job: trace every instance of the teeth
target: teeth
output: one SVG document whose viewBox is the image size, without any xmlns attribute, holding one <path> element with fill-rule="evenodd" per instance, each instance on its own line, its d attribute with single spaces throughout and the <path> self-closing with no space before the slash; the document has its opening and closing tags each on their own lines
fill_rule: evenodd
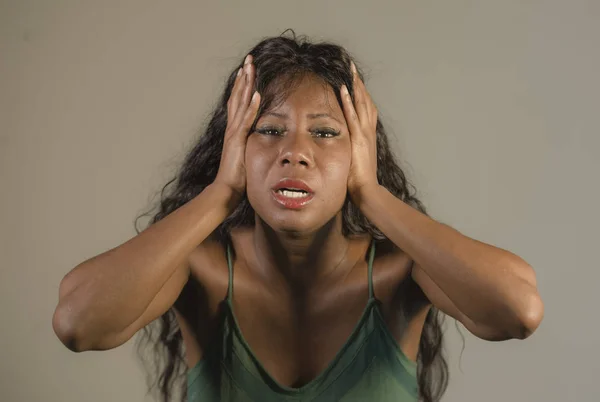
<svg viewBox="0 0 600 402">
<path fill-rule="evenodd" d="M 287 190 L 281 189 L 277 191 L 284 196 L 290 198 L 300 198 L 305 197 L 308 193 L 304 191 L 300 190 Z"/>
</svg>

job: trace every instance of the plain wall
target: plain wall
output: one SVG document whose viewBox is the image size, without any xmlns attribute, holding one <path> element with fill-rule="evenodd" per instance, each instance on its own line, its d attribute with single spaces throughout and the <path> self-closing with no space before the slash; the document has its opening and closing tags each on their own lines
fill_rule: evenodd
<svg viewBox="0 0 600 402">
<path fill-rule="evenodd" d="M 447 342 L 452 377 L 444 402 L 567 401 L 600 401 L 598 387 L 600 326 L 595 314 L 600 303 L 598 258 L 600 146 L 600 1 L 550 1 L 222 1 L 0 1 L 0 317 L 0 400 L 8 402 L 42 400 L 50 402 L 143 401 L 146 389 L 143 372 L 134 353 L 132 341 L 112 351 L 75 354 L 67 350 L 52 333 L 51 321 L 61 278 L 78 263 L 132 238 L 134 217 L 147 208 L 190 146 L 223 88 L 224 79 L 256 41 L 291 28 L 316 40 L 329 39 L 348 47 L 367 74 L 368 87 L 392 136 L 396 151 L 432 216 L 475 238 L 515 252 L 535 267 L 545 307 L 545 320 L 529 340 L 489 343 L 467 334 L 465 352 L 452 320 L 448 321 Z"/>
</svg>

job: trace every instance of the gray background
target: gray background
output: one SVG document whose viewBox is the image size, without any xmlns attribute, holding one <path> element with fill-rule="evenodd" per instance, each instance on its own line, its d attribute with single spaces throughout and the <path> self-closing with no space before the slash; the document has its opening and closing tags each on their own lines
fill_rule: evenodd
<svg viewBox="0 0 600 402">
<path fill-rule="evenodd" d="M 348 47 L 366 71 L 368 86 L 392 135 L 397 151 L 433 217 L 451 225 L 470 236 L 521 254 L 536 270 L 547 313 L 538 331 L 529 340 L 489 343 L 468 335 L 461 361 L 461 340 L 451 320 L 447 333 L 452 382 L 443 401 L 598 401 L 600 327 L 593 307 L 599 305 L 598 241 L 600 194 L 599 185 L 600 1 L 366 1 L 356 2 L 300 1 L 102 1 L 15 1 L 0 2 L 0 317 L 0 401 L 142 401 L 145 397 L 144 377 L 130 342 L 110 352 L 70 353 L 55 337 L 50 326 L 60 278 L 76 264 L 133 237 L 132 219 L 147 206 L 184 154 L 221 91 L 224 78 L 254 42 L 290 27 L 315 39 L 330 39 Z"/>
</svg>

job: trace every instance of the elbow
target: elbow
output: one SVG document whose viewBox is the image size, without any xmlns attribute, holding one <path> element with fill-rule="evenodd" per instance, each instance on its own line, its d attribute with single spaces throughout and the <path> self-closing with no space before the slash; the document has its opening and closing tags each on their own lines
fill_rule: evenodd
<svg viewBox="0 0 600 402">
<path fill-rule="evenodd" d="M 74 282 L 73 275 L 71 271 L 61 282 L 59 288 L 59 301 L 52 318 L 52 326 L 55 334 L 64 346 L 74 352 L 82 352 L 90 349 L 90 344 L 87 339 L 80 317 L 84 316 L 85 312 L 85 308 L 82 309 L 81 302 L 77 300 L 76 290 L 78 283 Z"/>
<path fill-rule="evenodd" d="M 76 286 L 71 279 L 73 275 L 73 271 L 71 271 L 61 280 L 59 287 L 59 301 L 52 318 L 52 325 L 54 333 L 63 344 L 70 350 L 76 352 L 81 352 L 80 344 L 77 340 L 75 325 L 75 321 L 72 304 L 68 299 L 69 294 L 73 291 Z"/>
<path fill-rule="evenodd" d="M 76 328 L 74 317 L 69 311 L 69 307 L 59 303 L 52 317 L 52 324 L 54 332 L 63 345 L 73 352 L 81 352 L 86 350 Z"/>
<path fill-rule="evenodd" d="M 64 303 L 59 303 L 58 307 L 56 308 L 52 318 L 52 326 L 55 334 L 62 344 L 70 350 L 77 353 L 93 350 L 99 350 L 98 345 L 99 341 L 96 336 L 92 337 L 91 334 L 98 331 L 90 331 L 80 318 L 80 315 L 73 312 L 70 304 Z"/>
<path fill-rule="evenodd" d="M 112 349 L 121 345 L 131 338 L 132 335 L 128 335 L 123 333 L 114 334 L 90 328 L 87 324 L 81 322 L 76 315 L 69 311 L 69 307 L 62 306 L 59 304 L 54 313 L 52 320 L 52 324 L 54 332 L 63 345 L 72 351 L 77 353 L 94 350 L 96 351 Z"/>
<path fill-rule="evenodd" d="M 527 301 L 523 303 L 523 306 L 519 315 L 519 327 L 517 332 L 514 337 L 517 339 L 526 339 L 535 332 L 543 320 L 544 312 L 544 306 L 540 296 L 536 291 L 532 295 L 528 296 Z"/>
<path fill-rule="evenodd" d="M 544 305 L 537 289 L 537 282 L 535 273 L 532 267 L 519 258 L 519 263 L 513 266 L 520 268 L 515 270 L 521 278 L 521 282 L 522 287 L 516 287 L 514 291 L 517 292 L 516 299 L 512 299 L 516 302 L 513 312 L 517 323 L 515 332 L 512 337 L 516 339 L 526 339 L 536 331 L 544 317 Z"/>
</svg>

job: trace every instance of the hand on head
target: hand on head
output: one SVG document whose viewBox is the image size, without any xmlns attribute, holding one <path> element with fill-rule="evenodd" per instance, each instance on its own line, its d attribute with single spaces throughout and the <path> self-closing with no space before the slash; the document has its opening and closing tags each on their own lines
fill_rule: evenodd
<svg viewBox="0 0 600 402">
<path fill-rule="evenodd" d="M 246 143 L 248 134 L 256 117 L 260 102 L 260 94 L 254 90 L 255 68 L 252 62 L 252 55 L 247 55 L 243 67 L 239 69 L 227 106 L 227 124 L 219 169 L 215 181 L 226 185 L 239 194 L 244 194 L 246 185 L 246 176 L 244 160 Z"/>
<path fill-rule="evenodd" d="M 352 63 L 354 98 L 354 103 L 346 86 L 342 85 L 341 94 L 344 114 L 350 134 L 352 152 L 352 156 L 348 182 L 348 192 L 356 204 L 360 197 L 360 193 L 366 191 L 374 185 L 378 185 L 377 174 L 377 149 L 376 142 L 377 110 L 363 82 L 359 76 L 354 63 Z"/>
<path fill-rule="evenodd" d="M 244 194 L 246 187 L 246 172 L 244 159 L 247 139 L 253 123 L 256 119 L 261 97 L 259 93 L 252 90 L 255 86 L 256 72 L 252 57 L 248 55 L 245 60 L 243 67 L 239 69 L 230 97 L 227 103 L 227 124 L 219 169 L 215 182 L 226 185 L 239 194 Z M 351 139 L 351 163 L 347 186 L 349 194 L 356 202 L 360 197 L 360 193 L 378 184 L 377 177 L 377 153 L 376 140 L 377 110 L 353 63 L 351 65 L 353 79 L 354 101 L 350 95 L 347 88 L 344 84 L 340 90 L 344 115 Z"/>
</svg>

